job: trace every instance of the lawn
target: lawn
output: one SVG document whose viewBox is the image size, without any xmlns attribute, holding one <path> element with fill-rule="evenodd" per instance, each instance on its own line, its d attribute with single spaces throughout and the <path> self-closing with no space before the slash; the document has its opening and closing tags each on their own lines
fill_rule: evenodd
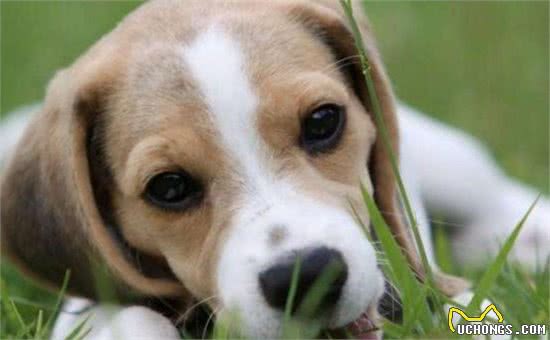
<svg viewBox="0 0 550 340">
<path fill-rule="evenodd" d="M 549 2 L 392 2 L 372 1 L 365 4 L 396 92 L 402 100 L 444 121 L 467 130 L 489 146 L 500 165 L 510 174 L 534 186 L 544 193 L 548 193 L 549 155 Z M 41 100 L 45 86 L 56 70 L 68 64 L 139 3 L 129 1 L 76 3 L 64 1 L 29 2 L 1 1 L 1 94 L 0 113 L 2 117 L 18 106 Z M 490 291 L 490 297 L 504 307 L 506 316 L 516 323 L 535 321 L 548 323 L 548 272 L 529 275 L 521 269 L 506 266 L 496 285 Z M 7 263 L 3 262 L 1 272 L 2 308 L 9 308 L 7 297 L 13 300 L 25 323 L 35 320 L 39 309 L 43 309 L 46 316 L 55 302 L 55 295 L 42 291 L 25 279 Z M 17 334 L 21 329 L 15 315 L 4 313 L 1 324 L 0 337 Z M 457 271 L 477 280 L 483 274 L 453 267 Z M 423 335 L 448 336 L 434 328 L 433 332 Z"/>
</svg>

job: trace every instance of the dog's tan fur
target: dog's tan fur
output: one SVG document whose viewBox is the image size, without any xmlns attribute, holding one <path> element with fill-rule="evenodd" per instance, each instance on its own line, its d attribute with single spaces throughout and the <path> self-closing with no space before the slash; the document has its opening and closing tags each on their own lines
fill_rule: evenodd
<svg viewBox="0 0 550 340">
<path fill-rule="evenodd" d="M 375 130 L 366 89 L 362 79 L 352 38 L 337 2 L 280 1 L 260 4 L 250 2 L 226 3 L 156 1 L 143 6 L 125 19 L 114 31 L 103 38 L 69 68 L 60 72 L 50 84 L 43 109 L 27 132 L 5 174 L 2 190 L 2 248 L 12 259 L 51 284 L 59 285 L 66 267 L 72 270 L 71 292 L 94 297 L 92 262 L 106 263 L 117 280 L 145 295 L 190 296 L 199 299 L 216 294 L 214 271 L 220 245 L 228 231 L 224 227 L 238 205 L 241 189 L 232 169 L 232 160 L 224 154 L 206 113 L 206 108 L 178 53 L 202 29 L 214 21 L 221 22 L 237 36 L 250 62 L 249 71 L 261 101 L 257 123 L 261 136 L 277 156 L 270 166 L 280 172 L 290 173 L 295 184 L 319 198 L 344 207 L 350 200 L 367 221 L 358 186 L 360 178 L 371 178 L 376 200 L 393 232 L 421 279 L 424 274 L 408 231 L 397 217 L 395 181 L 386 152 Z M 298 116 L 324 101 L 346 104 L 348 114 L 345 137 L 336 150 L 323 157 L 311 158 L 297 146 L 300 129 Z M 184 213 L 162 211 L 145 202 L 141 197 L 147 180 L 158 172 L 183 168 L 206 184 L 205 200 L 200 205 Z M 387 126 L 395 149 L 397 137 L 393 96 L 365 19 L 361 18 L 363 34 L 370 54 L 372 71 Z M 438 282 L 445 292 L 452 294 L 463 288 L 461 281 L 441 276 Z M 133 255 L 124 255 L 125 243 L 149 262 L 141 264 Z M 147 266 L 162 267 L 176 275 L 153 275 Z M 112 228 L 118 228 L 123 240 L 113 235 Z M 347 57 L 344 66 L 334 63 Z"/>
</svg>

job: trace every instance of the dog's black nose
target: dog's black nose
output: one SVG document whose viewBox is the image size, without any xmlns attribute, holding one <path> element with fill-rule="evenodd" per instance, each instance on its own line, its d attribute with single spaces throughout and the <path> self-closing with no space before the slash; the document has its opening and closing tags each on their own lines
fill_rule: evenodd
<svg viewBox="0 0 550 340">
<path fill-rule="evenodd" d="M 293 273 L 297 267 L 298 272 L 295 292 L 292 307 L 294 313 L 306 296 L 314 301 L 319 308 L 327 308 L 335 305 L 339 298 L 347 277 L 347 266 L 340 252 L 324 247 L 320 247 L 296 253 L 291 257 L 283 260 L 260 273 L 259 280 L 262 293 L 270 306 L 284 311 L 292 284 Z M 311 298 L 307 295 L 310 290 L 312 295 L 319 294 Z"/>
</svg>

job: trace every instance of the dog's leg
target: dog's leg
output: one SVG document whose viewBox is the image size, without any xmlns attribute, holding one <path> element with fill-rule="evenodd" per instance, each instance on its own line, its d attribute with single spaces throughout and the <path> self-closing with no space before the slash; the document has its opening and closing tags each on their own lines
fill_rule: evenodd
<svg viewBox="0 0 550 340">
<path fill-rule="evenodd" d="M 160 314 L 150 309 L 139 306 L 124 307 L 104 304 L 93 305 L 90 301 L 78 298 L 71 298 L 64 305 L 57 320 L 51 336 L 52 339 L 65 339 L 84 319 L 86 321 L 80 335 L 87 333 L 86 339 L 100 340 L 117 339 L 180 339 L 177 329 L 172 324 L 169 320 Z"/>
<path fill-rule="evenodd" d="M 434 216 L 442 216 L 451 222 L 452 240 L 455 255 L 460 262 L 482 265 L 487 255 L 493 255 L 538 195 L 537 191 L 506 176 L 498 167 L 484 147 L 472 137 L 460 131 L 429 118 L 401 104 L 398 115 L 401 131 L 401 152 L 402 162 L 413 168 L 417 178 L 416 183 L 429 212 Z M 532 268 L 538 263 L 544 261 L 550 252 L 550 204 L 549 199 L 542 197 L 526 222 L 513 251 L 514 257 Z"/>
</svg>

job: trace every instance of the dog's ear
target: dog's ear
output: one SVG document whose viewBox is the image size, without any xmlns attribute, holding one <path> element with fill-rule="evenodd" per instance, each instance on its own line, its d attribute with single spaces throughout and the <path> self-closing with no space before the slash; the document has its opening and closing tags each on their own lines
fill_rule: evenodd
<svg viewBox="0 0 550 340">
<path fill-rule="evenodd" d="M 338 1 L 328 0 L 324 1 L 286 3 L 287 10 L 292 18 L 304 24 L 315 36 L 323 41 L 330 49 L 337 61 L 344 60 L 346 66 L 341 68 L 346 78 L 365 107 L 366 111 L 372 116 L 373 112 L 353 37 L 343 11 Z M 396 179 L 392 170 L 389 154 L 381 138 L 382 134 L 378 133 L 370 157 L 368 166 L 374 188 L 374 198 L 394 236 L 406 255 L 411 266 L 421 281 L 425 276 L 425 271 L 420 260 L 415 244 L 400 207 L 396 185 Z M 398 157 L 398 129 L 394 96 L 390 83 L 386 74 L 367 21 L 359 1 L 352 1 L 354 5 L 354 16 L 358 22 L 369 58 L 371 74 L 375 84 L 376 94 L 380 104 L 384 122 L 390 139 L 394 154 Z M 436 271 L 435 276 L 436 283 L 445 294 L 452 296 L 466 289 L 469 285 L 465 280 Z"/>
<path fill-rule="evenodd" d="M 152 295 L 181 295 L 183 286 L 172 277 L 161 277 L 145 273 L 143 262 L 135 263 L 130 250 L 116 229 L 116 222 L 109 213 L 107 193 L 111 190 L 107 171 L 97 173 L 100 152 L 101 146 L 97 147 L 97 125 L 101 120 L 110 94 L 115 82 L 116 67 L 101 70 L 97 55 L 93 58 L 82 59 L 69 69 L 59 72 L 50 84 L 42 110 L 34 119 L 26 131 L 4 173 L 1 191 L 1 244 L 3 253 L 26 272 L 53 287 L 59 287 L 67 270 L 71 271 L 68 289 L 70 293 L 96 298 L 95 280 L 96 268 L 114 278 L 118 292 L 134 292 Z"/>
</svg>

